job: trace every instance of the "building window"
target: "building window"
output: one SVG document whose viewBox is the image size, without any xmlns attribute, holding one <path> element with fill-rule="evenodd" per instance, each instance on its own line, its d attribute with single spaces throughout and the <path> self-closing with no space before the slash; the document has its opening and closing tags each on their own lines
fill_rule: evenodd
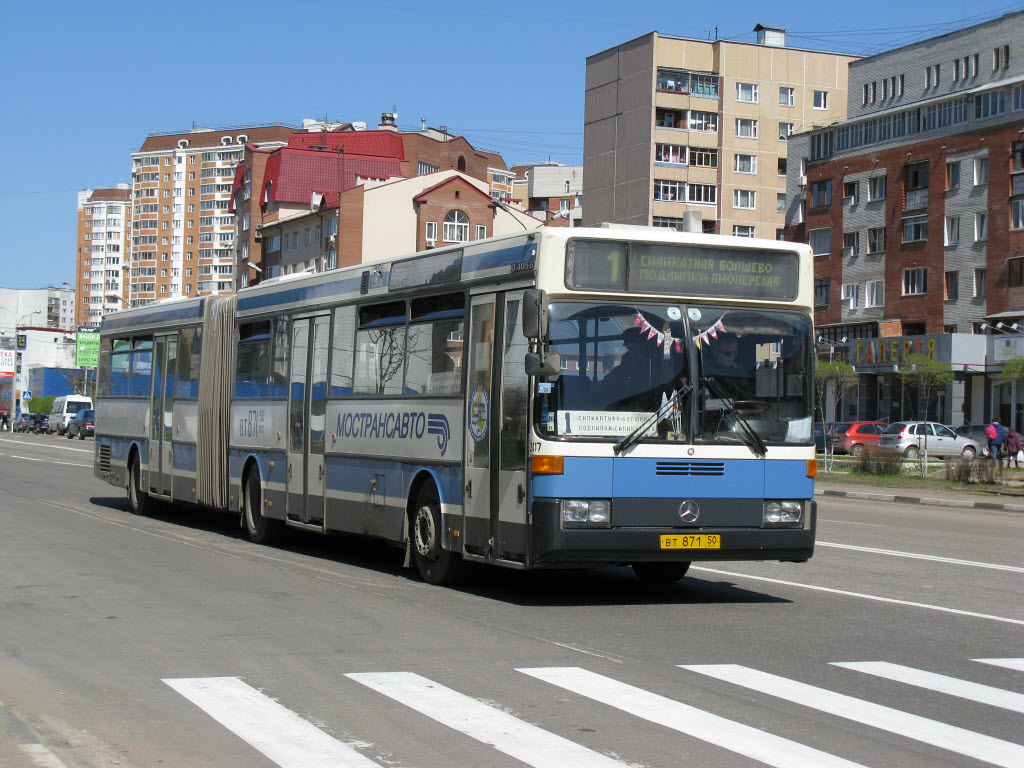
<svg viewBox="0 0 1024 768">
<path fill-rule="evenodd" d="M 777 193 L 777 204 L 776 208 L 777 212 L 785 212 L 786 208 L 786 193 Z"/>
<path fill-rule="evenodd" d="M 758 121 L 755 119 L 741 118 L 737 118 L 735 122 L 736 137 L 743 138 L 757 138 L 757 125 Z"/>
<path fill-rule="evenodd" d="M 880 307 L 884 306 L 884 280 L 875 280 L 866 282 L 866 307 Z"/>
<path fill-rule="evenodd" d="M 813 95 L 813 108 L 816 109 L 824 110 L 828 109 L 828 91 L 814 90 Z"/>
<path fill-rule="evenodd" d="M 475 229 L 476 233 L 476 240 L 486 239 L 487 235 L 487 229 L 485 225 L 477 225 Z"/>
<path fill-rule="evenodd" d="M 708 132 L 717 132 L 718 128 L 718 114 L 714 112 L 706 112 L 690 110 L 688 122 L 686 124 L 690 130 Z"/>
<path fill-rule="evenodd" d="M 831 201 L 831 184 L 829 180 L 824 180 L 811 183 L 811 204 L 812 208 L 830 205 Z"/>
<path fill-rule="evenodd" d="M 815 256 L 830 254 L 831 242 L 831 228 L 810 229 L 809 236 L 809 243 Z"/>
<path fill-rule="evenodd" d="M 654 183 L 654 200 L 661 201 L 682 201 L 684 198 L 684 182 L 667 180 L 658 180 L 656 179 Z"/>
<path fill-rule="evenodd" d="M 816 307 L 827 307 L 830 302 L 830 280 L 827 278 L 815 280 L 814 287 L 814 303 Z"/>
<path fill-rule="evenodd" d="M 752 238 L 755 237 L 755 227 L 752 225 L 733 225 L 733 236 Z"/>
<path fill-rule="evenodd" d="M 742 209 L 756 209 L 756 192 L 751 190 L 747 190 L 735 189 L 734 194 L 733 208 Z"/>
<path fill-rule="evenodd" d="M 844 182 L 844 191 L 843 193 L 844 199 L 848 200 L 852 203 L 859 203 L 859 183 L 856 181 Z"/>
<path fill-rule="evenodd" d="M 1019 287 L 1024 285 L 1024 258 L 1013 258 L 1008 261 L 1008 283 L 1009 287 Z"/>
<path fill-rule="evenodd" d="M 791 87 L 779 87 L 779 106 L 790 107 L 795 106 L 795 89 Z"/>
<path fill-rule="evenodd" d="M 681 128 L 685 126 L 685 112 L 673 110 L 668 110 L 658 109 L 656 112 L 656 126 L 666 128 Z"/>
<path fill-rule="evenodd" d="M 1024 228 L 1024 198 L 1010 200 L 1010 228 L 1016 230 Z"/>
<path fill-rule="evenodd" d="M 975 119 L 985 119 L 1003 114 L 1006 110 L 1006 90 L 998 90 L 976 95 L 974 98 L 975 104 Z"/>
<path fill-rule="evenodd" d="M 974 185 L 984 185 L 989 183 L 989 161 L 988 157 L 979 157 L 974 159 Z"/>
<path fill-rule="evenodd" d="M 425 236 L 425 242 L 428 244 L 435 244 L 437 240 L 437 229 L 438 225 L 436 221 L 426 221 Z"/>
<path fill-rule="evenodd" d="M 987 296 L 987 268 L 976 268 L 974 271 L 974 297 L 983 297 Z"/>
<path fill-rule="evenodd" d="M 859 249 L 859 232 L 847 232 L 843 233 L 843 251 L 845 256 L 857 256 Z"/>
<path fill-rule="evenodd" d="M 779 122 L 779 140 L 787 141 L 789 136 L 794 133 L 794 123 L 788 122 Z"/>
<path fill-rule="evenodd" d="M 917 267 L 903 270 L 903 296 L 925 294 L 927 289 L 927 269 L 923 267 Z"/>
<path fill-rule="evenodd" d="M 987 213 L 975 213 L 975 241 L 983 241 L 988 239 L 987 226 Z"/>
<path fill-rule="evenodd" d="M 686 164 L 687 158 L 687 147 L 678 145 L 664 144 L 658 143 L 656 147 L 655 161 L 658 162 L 676 164 Z"/>
<path fill-rule="evenodd" d="M 708 149 L 691 147 L 689 150 L 689 164 L 693 166 L 704 167 L 718 167 L 718 149 Z"/>
<path fill-rule="evenodd" d="M 907 217 L 903 219 L 903 243 L 922 241 L 927 240 L 928 228 L 928 219 L 927 215 L 921 215 Z"/>
<path fill-rule="evenodd" d="M 686 196 L 687 202 L 709 204 L 713 204 L 717 203 L 717 186 L 713 184 L 686 184 Z"/>
<path fill-rule="evenodd" d="M 905 201 L 905 210 L 917 210 L 927 208 L 928 204 L 929 162 L 913 163 L 907 166 L 907 179 Z"/>
<path fill-rule="evenodd" d="M 957 189 L 960 185 L 960 180 L 961 164 L 958 160 L 954 162 L 948 162 L 946 168 L 946 189 L 949 190 Z"/>
<path fill-rule="evenodd" d="M 953 216 L 947 216 L 945 220 L 944 235 L 944 245 L 949 246 L 958 244 L 960 239 L 960 218 Z"/>
<path fill-rule="evenodd" d="M 747 103 L 758 103 L 758 85 L 749 83 L 737 83 L 737 101 Z"/>
<path fill-rule="evenodd" d="M 757 159 L 756 155 L 739 154 L 735 154 L 734 170 L 739 173 L 750 174 L 756 174 L 757 170 Z"/>
<path fill-rule="evenodd" d="M 868 254 L 877 254 L 884 253 L 886 241 L 886 230 L 884 227 L 868 229 Z"/>
<path fill-rule="evenodd" d="M 788 166 L 786 157 L 779 157 L 777 164 L 777 175 L 785 177 L 787 174 L 787 168 Z"/>
<path fill-rule="evenodd" d="M 445 242 L 465 242 L 469 241 L 469 218 L 461 211 L 456 209 L 449 212 L 444 219 L 443 228 L 443 236 Z"/>
<path fill-rule="evenodd" d="M 841 290 L 843 307 L 847 309 L 853 310 L 857 308 L 858 292 L 858 288 L 857 284 L 843 284 Z"/>
<path fill-rule="evenodd" d="M 958 298 L 958 291 L 959 273 L 956 271 L 946 271 L 944 277 L 944 301 L 956 301 Z"/>
<path fill-rule="evenodd" d="M 883 176 L 869 178 L 869 200 L 872 201 L 882 200 L 886 198 L 886 177 Z"/>
</svg>

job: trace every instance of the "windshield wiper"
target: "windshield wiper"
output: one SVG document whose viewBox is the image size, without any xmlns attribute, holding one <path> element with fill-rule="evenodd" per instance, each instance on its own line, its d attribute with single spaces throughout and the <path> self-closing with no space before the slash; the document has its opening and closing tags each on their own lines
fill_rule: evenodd
<svg viewBox="0 0 1024 768">
<path fill-rule="evenodd" d="M 704 376 L 703 381 L 717 398 L 722 401 L 726 411 L 735 418 L 745 438 L 744 443 L 760 458 L 765 458 L 767 451 L 767 446 L 739 410 L 731 398 L 714 376 Z"/>
<path fill-rule="evenodd" d="M 614 446 L 613 450 L 616 456 L 637 442 L 644 433 L 654 424 L 659 423 L 676 405 L 681 405 L 682 401 L 693 389 L 693 385 L 687 384 L 680 389 L 674 392 L 659 409 Z"/>
</svg>

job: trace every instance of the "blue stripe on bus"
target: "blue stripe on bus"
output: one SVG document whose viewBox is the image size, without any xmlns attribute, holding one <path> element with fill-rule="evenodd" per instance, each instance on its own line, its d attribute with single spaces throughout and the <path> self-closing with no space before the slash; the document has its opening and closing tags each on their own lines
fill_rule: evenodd
<svg viewBox="0 0 1024 768">
<path fill-rule="evenodd" d="M 239 314 L 286 304 L 333 299 L 341 299 L 347 296 L 353 298 L 360 295 L 361 272 L 348 277 L 343 277 L 325 282 L 318 282 L 312 285 L 303 283 L 287 289 L 246 296 L 242 293 L 238 294 L 237 310 Z"/>
<path fill-rule="evenodd" d="M 391 498 L 400 498 L 408 495 L 408 487 L 412 480 L 421 469 L 430 472 L 437 482 L 442 503 L 461 504 L 463 468 L 455 465 L 425 466 L 394 461 L 383 461 L 379 459 L 356 459 L 349 457 L 326 457 L 326 488 L 331 492 L 353 494 L 366 494 L 371 488 L 370 484 L 377 475 L 384 475 L 383 496 Z"/>
<path fill-rule="evenodd" d="M 610 498 L 614 497 L 651 498 L 721 497 L 726 498 L 774 498 L 807 499 L 813 496 L 813 481 L 806 476 L 806 460 L 783 460 L 731 459 L 713 463 L 722 465 L 722 475 L 694 475 L 657 474 L 657 464 L 668 459 L 638 458 L 565 457 L 563 475 L 535 475 L 532 480 L 533 496 L 539 498 Z"/>
</svg>

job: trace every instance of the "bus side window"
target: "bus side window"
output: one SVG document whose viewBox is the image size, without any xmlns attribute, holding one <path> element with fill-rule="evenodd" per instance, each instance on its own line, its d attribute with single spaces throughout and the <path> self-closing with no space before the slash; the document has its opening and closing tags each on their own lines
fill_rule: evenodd
<svg viewBox="0 0 1024 768">
<path fill-rule="evenodd" d="M 103 340 L 100 347 L 97 374 L 97 391 L 99 396 L 110 396 L 110 369 L 111 365 L 110 348 L 110 340 Z"/>
<path fill-rule="evenodd" d="M 175 387 L 175 397 L 181 399 L 195 399 L 198 394 L 199 362 L 202 343 L 202 329 L 198 327 L 181 329 L 179 336 L 177 363 L 177 379 Z"/>
<path fill-rule="evenodd" d="M 352 380 L 353 348 L 355 321 L 355 306 L 338 307 L 334 313 L 334 327 L 332 337 L 331 366 L 329 392 L 330 396 L 347 396 L 352 394 Z"/>
<path fill-rule="evenodd" d="M 131 339 L 116 339 L 111 342 L 109 381 L 109 395 L 114 396 L 126 396 L 129 392 L 129 383 Z"/>
<path fill-rule="evenodd" d="M 409 329 L 406 382 L 405 391 L 409 394 L 459 394 L 462 388 L 462 378 L 464 311 L 464 295 L 460 293 L 414 300 L 412 304 L 412 324 Z"/>
<path fill-rule="evenodd" d="M 129 396 L 138 397 L 149 397 L 151 388 L 152 370 L 152 358 L 153 342 L 151 337 L 136 337 L 133 341 L 133 346 L 131 354 L 131 376 L 128 389 Z"/>
<path fill-rule="evenodd" d="M 267 383 L 269 379 L 271 362 L 270 358 L 271 350 L 270 321 L 254 322 L 239 325 L 239 340 L 237 349 L 234 394 L 235 398 L 265 398 L 267 394 Z"/>
<path fill-rule="evenodd" d="M 356 336 L 354 390 L 355 395 L 401 395 L 405 366 L 405 302 L 392 302 L 388 304 L 363 307 L 360 311 L 360 328 Z"/>
<path fill-rule="evenodd" d="M 273 320 L 272 343 L 272 357 L 268 393 L 269 397 L 285 397 L 287 393 L 291 325 L 289 317 L 277 317 Z"/>
</svg>

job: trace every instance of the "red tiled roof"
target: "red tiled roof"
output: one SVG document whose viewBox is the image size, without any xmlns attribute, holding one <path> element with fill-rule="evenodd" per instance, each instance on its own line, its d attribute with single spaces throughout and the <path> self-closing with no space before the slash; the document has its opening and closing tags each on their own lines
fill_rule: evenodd
<svg viewBox="0 0 1024 768">
<path fill-rule="evenodd" d="M 264 176 L 264 181 L 272 183 L 268 202 L 309 202 L 311 191 L 340 192 L 356 186 L 357 177 L 364 178 L 385 179 L 401 175 L 399 161 L 395 159 L 385 159 L 346 154 L 340 160 L 342 166 L 339 174 L 339 156 L 332 152 L 282 148 L 268 158 Z M 261 189 L 260 200 L 264 203 Z"/>
<path fill-rule="evenodd" d="M 288 143 L 288 148 L 308 148 L 314 146 L 325 146 L 331 151 L 343 150 L 347 154 L 394 159 L 400 161 L 405 160 L 402 138 L 398 133 L 391 131 L 359 131 L 357 132 L 297 132 L 290 135 Z"/>
</svg>

